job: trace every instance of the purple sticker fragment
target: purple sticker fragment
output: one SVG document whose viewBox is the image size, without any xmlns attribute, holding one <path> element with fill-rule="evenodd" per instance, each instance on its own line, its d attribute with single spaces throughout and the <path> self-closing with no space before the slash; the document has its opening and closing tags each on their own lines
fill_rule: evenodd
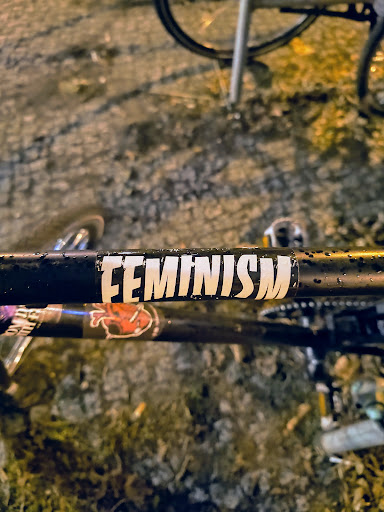
<svg viewBox="0 0 384 512">
<path fill-rule="evenodd" d="M 16 312 L 17 308 L 17 306 L 0 306 L 0 322 L 3 323 L 7 322 L 13 318 Z"/>
</svg>

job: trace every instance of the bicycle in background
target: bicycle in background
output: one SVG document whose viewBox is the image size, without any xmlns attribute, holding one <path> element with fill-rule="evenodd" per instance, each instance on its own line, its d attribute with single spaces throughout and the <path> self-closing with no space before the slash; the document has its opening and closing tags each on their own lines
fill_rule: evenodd
<svg viewBox="0 0 384 512">
<path fill-rule="evenodd" d="M 342 18 L 358 22 L 368 22 L 370 26 L 370 34 L 362 51 L 356 79 L 357 93 L 361 103 L 362 111 L 367 111 L 384 116 L 384 54 L 382 42 L 384 35 L 384 10 L 380 2 L 368 3 L 343 3 L 332 0 L 321 1 L 322 6 L 308 7 L 306 0 L 291 0 L 287 6 L 283 0 L 253 0 L 250 14 L 247 49 L 245 59 L 250 64 L 255 58 L 270 52 L 289 43 L 292 39 L 299 36 L 321 16 Z M 236 28 L 239 14 L 239 0 L 154 0 L 154 6 L 163 25 L 168 32 L 176 41 L 187 49 L 206 58 L 215 59 L 225 64 L 232 64 L 234 52 Z"/>
</svg>

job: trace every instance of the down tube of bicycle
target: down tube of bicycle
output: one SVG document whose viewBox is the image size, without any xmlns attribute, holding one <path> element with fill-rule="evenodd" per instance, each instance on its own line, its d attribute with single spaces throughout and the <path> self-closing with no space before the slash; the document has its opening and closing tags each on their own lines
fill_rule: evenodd
<svg viewBox="0 0 384 512">
<path fill-rule="evenodd" d="M 81 305 L 49 305 L 44 308 L 37 308 L 22 306 L 0 306 L 0 334 L 7 337 L 18 336 L 61 337 L 145 341 L 197 342 L 241 344 L 259 343 L 264 344 L 282 344 L 296 346 L 314 346 L 318 343 L 325 343 L 325 338 L 314 333 L 305 327 L 282 324 L 266 321 L 259 321 L 230 314 L 222 315 L 158 306 L 140 303 L 133 304 L 113 303 L 93 303 Z"/>
</svg>

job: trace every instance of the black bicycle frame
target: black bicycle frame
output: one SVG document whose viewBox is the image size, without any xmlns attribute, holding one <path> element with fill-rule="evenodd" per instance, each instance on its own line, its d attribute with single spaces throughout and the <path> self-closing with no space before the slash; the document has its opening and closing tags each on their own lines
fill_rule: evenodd
<svg viewBox="0 0 384 512">
<path fill-rule="evenodd" d="M 299 346 L 315 346 L 325 343 L 326 335 L 320 336 L 303 327 L 292 325 L 288 332 L 284 332 L 286 325 L 274 322 L 253 320 L 233 315 L 204 314 L 200 312 L 143 304 L 99 303 L 79 305 L 49 305 L 44 308 L 35 308 L 23 306 L 0 306 L 0 335 L 11 336 L 26 336 L 132 340 L 139 341 L 205 342 L 214 343 L 246 344 L 257 343 L 269 345 L 274 344 L 283 344 Z"/>
<path fill-rule="evenodd" d="M 78 251 L 74 252 L 52 252 L 28 254 L 0 254 L 0 305 L 66 303 L 77 304 L 90 303 L 127 303 L 161 301 L 248 299 L 259 300 L 281 299 L 287 297 L 341 296 L 356 295 L 384 295 L 384 251 L 377 249 L 279 249 L 243 248 L 239 249 L 183 249 L 107 252 Z"/>
<path fill-rule="evenodd" d="M 342 18 L 360 22 L 368 21 L 371 23 L 375 23 L 376 18 L 376 14 L 373 9 L 371 4 L 367 3 L 364 3 L 360 11 L 358 11 L 355 4 L 348 4 L 346 11 L 331 10 L 325 7 L 302 8 L 286 7 L 280 8 L 281 13 L 286 13 L 321 16 Z"/>
<path fill-rule="evenodd" d="M 384 251 L 376 249 L 355 250 L 325 249 L 277 249 L 243 248 L 239 249 L 199 249 L 106 252 L 79 251 L 0 255 L 0 302 L 7 305 L 0 307 L 0 334 L 7 335 L 118 339 L 228 343 L 253 343 L 307 346 L 329 350 L 358 351 L 363 344 L 365 352 L 375 350 L 376 345 L 384 342 L 382 334 L 371 320 L 372 313 L 361 315 L 358 323 L 369 326 L 368 330 L 354 328 L 353 334 L 340 327 L 351 323 L 343 320 L 332 333 L 327 328 L 316 332 L 298 325 L 249 319 L 233 315 L 214 315 L 143 304 L 154 301 L 186 301 L 202 299 L 240 299 L 262 300 L 321 296 L 334 297 L 353 295 L 384 295 Z M 16 306 L 21 303 L 45 306 Z"/>
</svg>

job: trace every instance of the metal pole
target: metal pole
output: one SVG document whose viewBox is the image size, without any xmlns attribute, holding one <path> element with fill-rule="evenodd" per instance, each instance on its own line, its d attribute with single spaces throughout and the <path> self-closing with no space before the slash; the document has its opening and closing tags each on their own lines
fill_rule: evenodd
<svg viewBox="0 0 384 512">
<path fill-rule="evenodd" d="M 236 34 L 231 79 L 230 94 L 229 103 L 231 107 L 237 104 L 240 99 L 242 86 L 243 73 L 247 50 L 248 35 L 251 13 L 251 0 L 240 0 L 240 6 Z"/>
</svg>

